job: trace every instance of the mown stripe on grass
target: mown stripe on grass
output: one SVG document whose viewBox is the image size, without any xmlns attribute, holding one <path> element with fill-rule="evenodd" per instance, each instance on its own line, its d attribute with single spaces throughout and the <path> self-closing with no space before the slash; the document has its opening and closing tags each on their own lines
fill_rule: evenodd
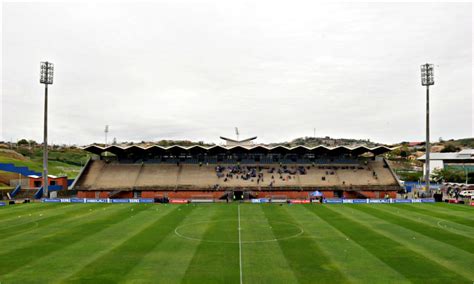
<svg viewBox="0 0 474 284">
<path fill-rule="evenodd" d="M 63 224 L 62 230 L 49 234 L 42 238 L 37 239 L 25 246 L 20 247 L 16 249 L 0 255 L 0 263 L 5 264 L 0 267 L 0 276 L 20 268 L 38 258 L 44 257 L 58 250 L 61 250 L 69 246 L 87 236 L 105 229 L 111 225 L 110 220 L 117 218 L 127 218 L 130 214 L 130 209 L 135 209 L 135 211 L 140 211 L 146 209 L 146 206 L 138 204 L 129 207 L 115 206 L 111 206 L 109 210 L 106 210 L 94 216 L 91 216 L 87 219 L 68 224 Z M 97 205 L 98 207 L 107 205 Z M 16 245 L 13 242 L 12 246 Z"/>
<path fill-rule="evenodd" d="M 238 241 L 236 221 L 237 219 L 237 205 L 215 205 L 218 211 L 207 227 L 202 236 L 203 239 L 221 241 L 225 243 L 207 242 L 201 242 L 197 248 L 193 257 L 189 264 L 182 280 L 182 283 L 201 283 L 205 279 L 205 283 L 238 283 L 239 279 L 239 272 L 238 243 L 228 243 Z"/>
<path fill-rule="evenodd" d="M 0 243 L 5 242 L 8 238 L 12 237 L 17 239 L 19 235 L 24 234 L 32 230 L 37 230 L 42 227 L 49 226 L 47 225 L 64 220 L 67 215 L 73 214 L 78 211 L 82 211 L 83 207 L 71 205 L 72 206 L 62 206 L 54 208 L 50 208 L 45 211 L 34 211 L 30 214 L 24 214 L 19 217 L 17 215 L 17 220 L 11 221 L 6 224 L 0 225 Z"/>
<path fill-rule="evenodd" d="M 432 212 L 429 210 L 424 210 L 417 207 L 412 206 L 408 205 L 409 206 L 397 206 L 393 208 L 383 207 L 380 206 L 376 208 L 388 209 L 392 213 L 411 219 L 409 220 L 421 221 L 432 226 L 439 227 L 451 232 L 462 235 L 469 238 L 474 238 L 474 220 L 469 220 L 465 218 L 460 216 L 452 217 L 441 214 L 441 216 L 436 212 Z"/>
<path fill-rule="evenodd" d="M 112 207 L 94 204 L 82 204 L 80 205 L 71 205 L 70 210 L 65 210 L 70 208 L 68 207 L 64 207 L 60 210 L 56 210 L 55 213 L 58 213 L 62 217 L 58 220 L 54 220 L 48 219 L 33 223 L 30 228 L 13 230 L 14 234 L 9 236 L 5 236 L 0 239 L 0 254 L 20 247 L 25 246 L 42 238 L 52 235 L 57 232 L 63 231 L 65 227 L 69 226 L 71 224 L 76 224 L 78 220 L 81 222 L 87 219 L 89 216 L 94 214 L 95 210 L 104 210 Z M 16 243 L 16 246 L 12 246 L 11 243 Z"/>
<path fill-rule="evenodd" d="M 200 242 L 181 238 L 172 231 L 158 245 L 147 253 L 138 264 L 121 279 L 120 282 L 149 283 L 152 278 L 154 283 L 179 283 L 181 282 L 190 263 L 195 254 Z M 192 236 L 196 238 L 202 238 L 202 236 L 207 229 L 210 223 L 205 221 L 215 220 L 220 212 L 215 204 L 202 204 L 198 205 L 191 205 L 197 207 L 183 219 L 179 226 L 190 224 L 196 224 L 191 226 L 197 229 Z"/>
<path fill-rule="evenodd" d="M 466 251 L 470 253 L 474 253 L 474 239 L 455 233 L 447 231 L 435 224 L 429 223 L 420 217 L 416 217 L 414 220 L 411 213 L 405 212 L 405 215 L 400 215 L 390 212 L 391 209 L 383 204 L 380 204 L 381 206 L 374 205 L 370 206 L 366 205 L 356 206 L 352 207 L 354 208 L 383 219 L 388 222 L 393 223 L 413 231 L 415 231 L 426 236 L 451 245 L 458 248 Z"/>
<path fill-rule="evenodd" d="M 424 206 L 422 205 L 408 204 L 406 205 L 399 205 L 399 208 L 412 212 L 416 212 L 425 215 L 445 220 L 445 221 L 457 223 L 461 225 L 472 227 L 474 228 L 474 214 L 468 214 L 472 219 L 466 215 L 454 214 L 447 214 L 444 212 L 442 212 L 436 208 Z"/>
<path fill-rule="evenodd" d="M 172 207 L 167 207 L 155 205 L 151 205 L 142 211 L 133 211 L 131 215 L 124 218 L 110 220 L 111 225 L 104 230 L 86 236 L 78 242 L 71 245 L 44 257 L 38 259 L 26 265 L 21 267 L 21 273 L 15 272 L 7 274 L 2 278 L 6 283 L 15 282 L 27 283 L 33 281 L 39 283 L 45 283 L 50 282 L 54 279 L 55 282 L 72 275 L 86 265 L 112 250 L 133 236 L 158 218 L 163 218 Z"/>
<path fill-rule="evenodd" d="M 427 204 L 423 204 L 423 208 L 448 215 L 451 216 L 457 216 L 465 218 L 469 220 L 474 220 L 474 211 L 472 210 L 462 210 L 464 209 L 459 210 L 458 207 L 466 207 L 468 206 L 451 204 L 439 203 L 429 203 Z M 470 207 L 474 208 L 474 205 Z M 411 204 L 414 205 L 416 204 Z"/>
<path fill-rule="evenodd" d="M 316 242 L 321 250 L 330 258 L 331 262 L 338 267 L 339 271 L 343 272 L 345 277 L 352 283 L 408 283 L 410 282 L 401 274 L 375 256 L 357 243 L 350 239 L 344 234 L 333 227 L 309 209 L 320 205 L 309 205 L 307 206 L 286 206 L 285 208 L 288 214 L 292 216 L 295 221 L 304 228 L 305 234 L 300 238 L 299 242 L 305 242 L 309 240 Z M 367 268 L 369 267 L 377 267 L 376 272 Z M 320 275 L 316 275 L 313 279 L 319 279 Z"/>
<path fill-rule="evenodd" d="M 388 265 L 392 267 L 411 281 L 417 283 L 424 283 L 428 282 L 433 283 L 447 283 L 464 282 L 468 280 L 464 278 L 456 273 L 409 249 L 401 242 L 395 241 L 373 230 L 361 221 L 355 221 L 338 209 L 346 205 L 336 206 L 338 205 L 323 205 L 316 208 L 311 208 L 315 214 L 322 218 L 335 228 L 343 233 L 363 247 Z"/>
<path fill-rule="evenodd" d="M 10 211 L 25 210 L 31 210 L 34 206 L 34 208 L 38 208 L 51 206 L 57 204 L 57 203 L 36 202 L 31 202 L 29 203 L 24 203 L 11 205 L 7 205 L 0 207 L 0 216 L 5 213 L 12 212 Z M 2 202 L 8 203 L 8 200 L 2 200 Z"/>
<path fill-rule="evenodd" d="M 80 270 L 64 280 L 67 282 L 86 282 L 91 281 L 99 283 L 115 283 L 122 279 L 125 275 L 139 263 L 145 255 L 160 243 L 193 209 L 193 207 L 180 204 L 176 210 L 168 211 L 165 216 L 161 216 L 128 239 L 105 254 L 84 266 Z"/>
<path fill-rule="evenodd" d="M 425 204 L 429 207 L 434 207 L 446 209 L 453 211 L 457 211 L 464 212 L 474 213 L 474 206 L 471 206 L 459 204 L 439 203 L 427 203 Z"/>
<path fill-rule="evenodd" d="M 342 283 L 349 281 L 338 268 L 336 264 L 321 250 L 315 239 L 307 239 L 303 241 L 299 238 L 290 238 L 292 239 L 280 240 L 277 242 L 287 261 L 300 283 L 312 283 L 316 278 L 322 282 L 333 282 Z M 276 238 L 283 238 L 289 234 L 285 231 L 285 227 L 292 229 L 292 226 L 287 224 L 293 224 L 297 223 L 290 214 L 289 216 L 285 209 L 286 206 L 269 205 L 262 207 L 266 218 L 271 227 L 271 229 Z"/>
<path fill-rule="evenodd" d="M 297 283 L 298 279 L 283 252 L 281 248 L 276 241 L 271 241 L 276 238 L 266 217 L 262 209 L 266 205 L 250 204 L 242 204 L 240 208 L 241 218 L 241 232 L 242 242 L 242 265 L 243 283 Z M 254 241 L 264 241 L 266 240 L 270 242 L 251 242 Z M 238 261 L 238 251 L 235 257 Z"/>
<path fill-rule="evenodd" d="M 50 203 L 28 203 L 24 204 L 4 206 L 2 210 L 0 210 L 0 227 L 3 222 L 13 219 L 15 220 L 20 216 L 31 214 L 33 212 L 45 211 L 53 209 L 53 210 L 59 207 L 67 206 L 65 203 L 58 204 Z"/>
<path fill-rule="evenodd" d="M 450 270 L 454 271 L 459 274 L 468 279 L 474 279 L 474 272 L 471 267 L 474 267 L 474 255 L 460 249 L 405 228 L 392 223 L 389 223 L 385 220 L 361 211 L 355 210 L 349 205 L 339 209 L 341 213 L 355 221 L 362 221 L 373 230 L 395 241 L 403 243 L 406 247 L 445 267 Z M 353 205 L 355 207 L 361 205 Z M 395 207 L 393 210 L 397 210 Z"/>
</svg>

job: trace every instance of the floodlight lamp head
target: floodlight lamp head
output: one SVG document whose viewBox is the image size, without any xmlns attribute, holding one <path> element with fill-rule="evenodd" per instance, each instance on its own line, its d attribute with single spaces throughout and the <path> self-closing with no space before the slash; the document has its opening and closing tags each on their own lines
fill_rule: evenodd
<svg viewBox="0 0 474 284">
<path fill-rule="evenodd" d="M 40 83 L 45 84 L 53 84 L 54 65 L 52 63 L 45 61 L 47 62 L 41 62 L 40 65 Z"/>
<path fill-rule="evenodd" d="M 429 63 L 421 65 L 421 81 L 423 86 L 435 85 L 434 84 L 434 65 L 432 64 L 427 64 Z"/>
</svg>

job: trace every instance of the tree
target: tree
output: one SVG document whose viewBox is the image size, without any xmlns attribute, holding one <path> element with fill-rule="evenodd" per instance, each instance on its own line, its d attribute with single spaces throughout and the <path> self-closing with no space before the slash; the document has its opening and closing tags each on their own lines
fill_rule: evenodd
<svg viewBox="0 0 474 284">
<path fill-rule="evenodd" d="M 461 183 L 465 182 L 466 178 L 466 175 L 464 171 L 455 169 L 444 168 L 442 169 L 434 169 L 431 175 L 431 179 L 436 182 L 452 182 Z"/>
<path fill-rule="evenodd" d="M 450 152 L 457 152 L 461 150 L 461 148 L 452 143 L 447 143 L 449 144 L 446 144 L 444 148 L 440 151 L 443 153 Z"/>
<path fill-rule="evenodd" d="M 407 151 L 403 150 L 400 151 L 400 155 L 402 158 L 406 158 L 408 155 Z"/>
<path fill-rule="evenodd" d="M 401 171 L 396 173 L 398 174 L 398 175 L 401 180 L 408 181 L 414 181 L 414 182 L 418 181 L 423 177 L 423 173 L 420 171 Z"/>
<path fill-rule="evenodd" d="M 19 146 L 24 145 L 29 145 L 29 144 L 28 140 L 24 139 L 22 139 L 17 142 L 17 143 Z"/>
</svg>

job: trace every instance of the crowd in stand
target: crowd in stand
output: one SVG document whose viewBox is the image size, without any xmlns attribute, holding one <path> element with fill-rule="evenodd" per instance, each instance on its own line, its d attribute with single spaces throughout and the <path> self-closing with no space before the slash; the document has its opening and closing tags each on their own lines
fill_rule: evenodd
<svg viewBox="0 0 474 284">
<path fill-rule="evenodd" d="M 321 170 L 325 170 L 325 176 L 322 177 L 322 180 L 326 180 L 326 177 L 332 175 L 336 175 L 336 171 L 340 169 L 343 170 L 352 170 L 355 172 L 359 170 L 367 170 L 372 171 L 372 175 L 374 179 L 378 179 L 377 173 L 366 164 L 365 166 L 361 165 L 333 166 L 317 166 L 314 164 L 306 166 L 288 166 L 281 163 L 277 166 L 241 166 L 240 164 L 227 166 L 216 165 L 215 170 L 216 174 L 219 179 L 222 178 L 224 182 L 228 182 L 229 180 L 238 179 L 246 181 L 256 182 L 259 185 L 265 183 L 264 174 L 265 172 L 270 175 L 268 186 L 273 187 L 278 178 L 282 181 L 289 181 L 296 178 L 297 174 L 302 175 L 306 175 L 308 171 L 311 167 L 320 169 Z M 214 187 L 216 189 L 220 186 L 216 184 Z M 344 186 L 346 181 L 341 181 Z"/>
<path fill-rule="evenodd" d="M 233 178 L 245 180 L 249 180 L 253 181 L 254 178 L 257 178 L 257 182 L 259 182 L 261 178 L 263 182 L 263 175 L 261 172 L 261 167 L 257 167 L 245 166 L 241 167 L 240 165 L 223 167 L 219 165 L 215 167 L 216 174 L 218 178 L 224 178 L 225 182 Z M 257 174 L 257 170 L 259 171 Z"/>
<path fill-rule="evenodd" d="M 304 175 L 307 174 L 307 168 L 309 171 L 310 165 L 306 168 L 303 166 L 288 166 L 279 164 L 281 165 L 278 167 L 250 166 L 242 166 L 238 165 L 228 166 L 221 166 L 219 165 L 215 167 L 215 171 L 218 178 L 222 178 L 225 183 L 231 179 L 239 179 L 247 181 L 255 182 L 258 184 L 265 182 L 264 177 L 264 171 L 271 175 L 269 186 L 272 187 L 275 182 L 275 176 L 279 177 L 280 180 L 287 181 L 291 180 L 296 178 L 296 174 Z"/>
</svg>

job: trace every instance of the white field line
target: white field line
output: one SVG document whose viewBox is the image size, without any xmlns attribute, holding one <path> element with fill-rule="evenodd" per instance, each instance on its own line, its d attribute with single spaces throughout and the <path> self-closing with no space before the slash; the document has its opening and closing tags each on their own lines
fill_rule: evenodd
<svg viewBox="0 0 474 284">
<path fill-rule="evenodd" d="M 238 205 L 238 226 L 239 244 L 239 259 L 240 277 L 240 284 L 244 283 L 243 282 L 242 271 L 242 250 L 241 233 L 240 216 L 240 205 Z"/>
</svg>

